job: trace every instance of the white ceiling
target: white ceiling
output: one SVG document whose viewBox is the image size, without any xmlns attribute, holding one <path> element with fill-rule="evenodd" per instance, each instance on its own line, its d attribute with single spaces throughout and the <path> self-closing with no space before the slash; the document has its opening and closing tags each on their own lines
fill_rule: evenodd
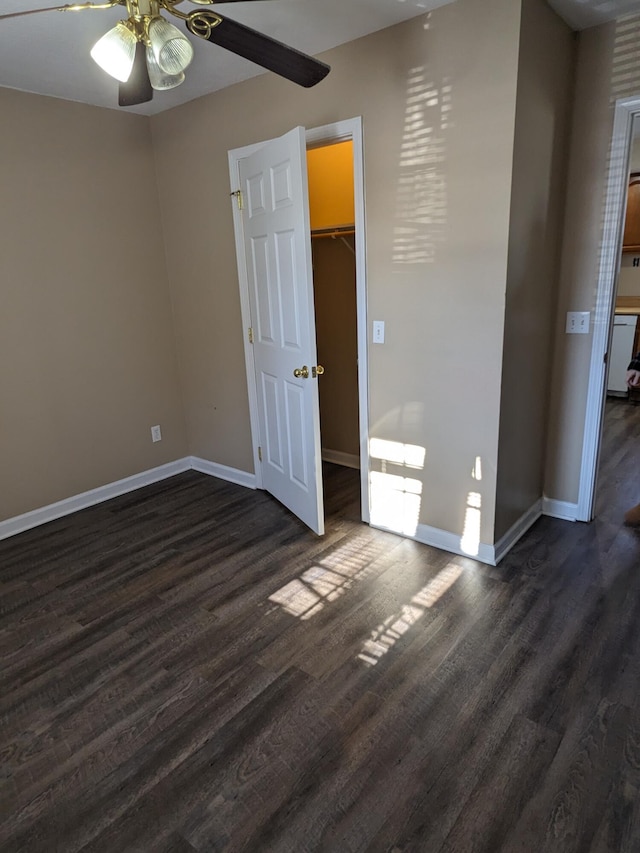
<svg viewBox="0 0 640 853">
<path fill-rule="evenodd" d="M 51 12 L 0 21 L 0 86 L 18 89 L 117 109 L 117 83 L 96 66 L 89 56 L 90 47 L 109 29 L 126 16 L 124 8 L 119 6 L 111 9 L 74 12 Z M 217 11 L 308 54 L 312 55 L 432 10 L 454 0 L 271 0 L 271 2 L 237 2 L 215 7 Z M 195 55 L 182 85 L 168 92 L 156 93 L 151 103 L 127 109 L 144 114 L 153 114 L 256 75 L 268 72 L 220 47 L 189 36 L 195 48 Z M 0 14 L 57 4 L 55 0 L 0 0 Z M 179 8 L 186 11 L 204 8 L 184 2 Z M 73 0 L 57 0 L 60 5 Z M 183 25 L 172 20 L 186 32 Z"/>
<path fill-rule="evenodd" d="M 124 8 L 68 13 L 52 12 L 0 21 L 0 86 L 108 107 L 117 108 L 117 83 L 101 71 L 89 57 L 91 46 L 123 16 Z M 238 2 L 218 8 L 222 13 L 311 55 L 400 22 L 456 0 L 272 0 L 268 2 Z M 195 56 L 182 86 L 170 91 L 156 94 L 152 103 L 127 109 L 144 114 L 153 114 L 264 72 L 261 68 L 217 46 L 190 37 L 195 46 Z M 581 29 L 630 12 L 640 11 L 640 0 L 547 0 L 574 29 Z M 0 0 L 0 15 L 55 4 L 56 0 Z"/>
<path fill-rule="evenodd" d="M 550 6 L 556 10 L 574 30 L 582 30 L 617 18 L 623 15 L 636 13 L 640 12 L 640 0 L 547 0 Z"/>
</svg>

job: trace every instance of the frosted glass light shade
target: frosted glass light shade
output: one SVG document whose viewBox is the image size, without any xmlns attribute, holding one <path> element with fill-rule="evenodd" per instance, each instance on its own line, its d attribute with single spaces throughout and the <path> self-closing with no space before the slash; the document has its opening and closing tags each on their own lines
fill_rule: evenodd
<svg viewBox="0 0 640 853">
<path fill-rule="evenodd" d="M 91 49 L 90 54 L 96 63 L 107 73 L 121 82 L 125 82 L 129 79 L 133 66 L 137 41 L 135 35 L 123 22 L 119 22 L 116 26 L 105 34 Z"/>
<path fill-rule="evenodd" d="M 160 91 L 174 88 L 181 84 L 185 80 L 185 76 L 183 72 L 174 75 L 168 74 L 160 68 L 156 61 L 154 53 L 151 47 L 147 45 L 146 52 L 146 57 L 147 67 L 151 84 L 154 89 Z"/>
<path fill-rule="evenodd" d="M 178 28 L 159 16 L 153 18 L 149 25 L 148 33 L 150 42 L 157 64 L 161 70 L 171 75 L 178 75 L 188 67 L 193 57 L 193 48 L 189 40 L 182 34 Z"/>
</svg>

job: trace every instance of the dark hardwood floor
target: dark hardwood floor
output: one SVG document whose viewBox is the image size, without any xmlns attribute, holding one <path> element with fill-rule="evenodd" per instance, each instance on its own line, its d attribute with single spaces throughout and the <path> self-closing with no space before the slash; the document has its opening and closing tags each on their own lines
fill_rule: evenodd
<svg viewBox="0 0 640 853">
<path fill-rule="evenodd" d="M 620 525 L 623 511 L 639 499 L 638 408 L 610 405 L 597 520 L 589 526 L 542 518 L 496 569 L 369 528 L 359 522 L 357 472 L 327 466 L 327 536 L 318 539 L 267 495 L 190 472 L 0 543 L 2 799 L 1 851 L 182 852 L 203 851 L 366 851 L 378 853 L 496 851 L 640 852 L 640 535 Z"/>
</svg>

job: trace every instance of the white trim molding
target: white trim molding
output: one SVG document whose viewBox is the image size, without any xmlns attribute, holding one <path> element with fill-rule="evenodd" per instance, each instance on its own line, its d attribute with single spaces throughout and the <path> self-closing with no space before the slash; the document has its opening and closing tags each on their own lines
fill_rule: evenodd
<svg viewBox="0 0 640 853">
<path fill-rule="evenodd" d="M 165 479 L 188 470 L 192 467 L 190 458 L 186 457 L 79 494 L 71 497 L 0 522 L 0 540 L 4 539 L 46 523 L 76 512 Z"/>
<path fill-rule="evenodd" d="M 340 451 L 322 448 L 322 460 L 331 463 L 358 470 L 360 469 L 360 458 L 357 454 L 353 454 Z"/>
<path fill-rule="evenodd" d="M 544 515 L 563 520 L 574 522 L 578 520 L 584 520 L 579 518 L 578 504 L 549 498 L 545 496 L 542 503 L 542 511 Z"/>
<path fill-rule="evenodd" d="M 450 553 L 462 556 L 492 566 L 496 566 L 542 515 L 542 499 L 538 499 L 493 546 L 485 543 L 478 543 L 476 554 L 462 548 L 462 537 L 458 534 L 422 524 L 418 525 L 415 535 L 411 536 L 404 533 L 399 533 L 402 537 L 412 539 L 422 544 L 428 545 Z M 378 525 L 370 525 L 391 532 L 398 532 Z"/>
<path fill-rule="evenodd" d="M 105 485 L 49 505 L 0 522 L 0 541 L 38 526 L 184 472 L 191 470 L 247 488 L 256 490 L 257 486 L 257 475 L 194 456 L 188 456 L 175 461 Z M 577 505 L 543 498 L 531 507 L 494 546 L 479 543 L 477 554 L 472 554 L 461 549 L 461 536 L 426 525 L 419 525 L 415 535 L 411 536 L 377 525 L 373 526 L 445 551 L 474 559 L 490 565 L 496 565 L 542 514 L 575 521 Z M 358 468 L 358 456 L 334 451 L 325 451 L 327 460 L 350 467 Z M 344 460 L 330 459 L 328 455 L 339 456 Z"/>
<path fill-rule="evenodd" d="M 446 552 L 469 558 L 485 564 L 495 565 L 495 547 L 479 542 L 477 553 L 471 554 L 461 549 L 461 536 L 441 529 L 422 524 L 417 525 L 416 533 L 412 535 L 389 528 L 382 525 L 370 523 L 371 527 L 395 534 L 403 538 L 411 539 L 422 544 L 434 547 Z"/>
<path fill-rule="evenodd" d="M 512 526 L 494 545 L 494 554 L 495 564 L 496 566 L 542 515 L 542 507 L 543 503 L 542 499 L 538 499 Z"/>
<path fill-rule="evenodd" d="M 478 542 L 477 553 L 473 554 L 464 551 L 461 547 L 461 535 L 419 523 L 415 536 L 410 537 L 423 544 L 429 545 L 451 553 L 466 557 L 490 565 L 495 565 L 495 555 L 493 546 Z"/>
<path fill-rule="evenodd" d="M 363 127 L 362 117 L 358 116 L 304 131 L 307 149 L 350 139 L 353 145 L 355 224 L 356 282 L 359 419 L 360 461 L 361 517 L 366 524 L 370 519 L 369 480 L 369 404 L 368 341 L 366 265 L 366 241 Z M 249 410 L 257 488 L 262 488 L 262 467 L 259 460 L 260 431 L 258 417 L 258 405 L 253 348 L 249 342 L 247 331 L 253 325 L 250 310 L 247 272 L 244 251 L 242 218 L 236 200 L 231 198 L 236 254 L 249 406 Z M 239 188 L 239 162 L 255 152 L 266 143 L 261 142 L 228 151 L 231 195 Z"/>
<path fill-rule="evenodd" d="M 0 522 L 0 541 L 46 523 L 155 483 L 189 470 L 194 470 L 247 488 L 256 489 L 256 478 L 253 474 L 196 457 L 189 456 L 125 478 Z"/>
<path fill-rule="evenodd" d="M 217 463 L 191 456 L 190 458 L 190 466 L 193 470 L 239 485 L 255 490 L 257 487 L 257 480 L 256 475 Z"/>
<path fill-rule="evenodd" d="M 640 113 L 640 97 L 618 100 L 615 107 L 613 131 L 611 144 L 602 236 L 602 247 L 593 324 L 593 332 L 579 488 L 575 519 L 588 522 L 592 519 L 595 496 L 606 391 L 607 368 L 605 358 L 609 345 L 617 279 L 620 265 L 623 230 L 623 221 L 627 195 L 630 152 L 634 116 Z M 556 515 L 551 512 L 545 514 Z"/>
</svg>

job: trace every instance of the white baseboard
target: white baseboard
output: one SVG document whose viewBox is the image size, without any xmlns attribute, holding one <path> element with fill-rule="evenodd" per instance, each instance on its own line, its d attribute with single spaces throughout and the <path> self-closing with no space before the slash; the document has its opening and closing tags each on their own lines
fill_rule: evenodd
<svg viewBox="0 0 640 853">
<path fill-rule="evenodd" d="M 461 544 L 461 536 L 456 534 L 426 525 L 419 524 L 414 538 L 421 543 L 430 545 L 452 553 L 471 558 L 490 565 L 495 565 L 494 547 L 483 543 L 478 543 L 477 548 L 477 553 L 470 553 L 462 549 Z"/>
<path fill-rule="evenodd" d="M 332 463 L 359 470 L 360 468 L 360 457 L 356 454 L 352 454 L 339 451 L 322 448 L 321 454 L 322 460 Z"/>
<path fill-rule="evenodd" d="M 162 480 L 191 469 L 247 488 L 256 489 L 256 475 L 197 457 L 189 456 L 97 488 L 49 505 L 0 522 L 0 540 L 7 538 L 35 527 Z M 479 542 L 477 553 L 472 554 L 461 548 L 461 537 L 456 534 L 426 525 L 419 525 L 415 535 L 407 537 L 422 543 L 456 554 L 469 557 L 490 565 L 496 565 L 542 514 L 573 521 L 576 521 L 577 505 L 545 498 L 533 505 L 494 546 Z M 355 458 L 348 454 L 341 454 L 341 457 Z"/>
<path fill-rule="evenodd" d="M 538 499 L 515 523 L 498 541 L 494 547 L 494 551 L 495 565 L 497 565 L 500 561 L 529 529 L 542 515 L 542 499 Z"/>
<path fill-rule="evenodd" d="M 189 456 L 65 499 L 49 505 L 0 522 L 0 541 L 35 527 L 154 483 L 191 469 L 252 489 L 257 488 L 255 475 L 196 457 Z"/>
<path fill-rule="evenodd" d="M 138 489 L 191 469 L 190 459 L 186 457 L 85 492 L 40 508 L 0 522 L 0 540 L 4 539 L 56 519 Z"/>
<path fill-rule="evenodd" d="M 544 515 L 564 520 L 575 522 L 578 517 L 578 504 L 549 498 L 545 496 L 542 502 L 542 512 Z"/>
<path fill-rule="evenodd" d="M 477 553 L 472 554 L 461 549 L 461 536 L 450 532 L 422 524 L 418 525 L 416 532 L 413 536 L 376 524 L 371 524 L 372 527 L 394 533 L 403 537 L 412 539 L 423 544 L 432 546 L 444 551 L 473 559 L 491 565 L 495 565 L 494 547 L 479 542 Z"/>
<path fill-rule="evenodd" d="M 189 457 L 190 463 L 190 467 L 194 470 L 236 484 L 256 490 L 256 475 L 237 469 L 192 456 L 193 457 Z"/>
<path fill-rule="evenodd" d="M 542 500 L 540 499 L 526 512 L 520 518 L 494 546 L 478 542 L 476 554 L 461 548 L 462 536 L 423 524 L 419 524 L 414 536 L 406 537 L 427 545 L 455 554 L 473 559 L 479 562 L 493 566 L 497 565 L 500 561 L 542 514 Z"/>
</svg>

